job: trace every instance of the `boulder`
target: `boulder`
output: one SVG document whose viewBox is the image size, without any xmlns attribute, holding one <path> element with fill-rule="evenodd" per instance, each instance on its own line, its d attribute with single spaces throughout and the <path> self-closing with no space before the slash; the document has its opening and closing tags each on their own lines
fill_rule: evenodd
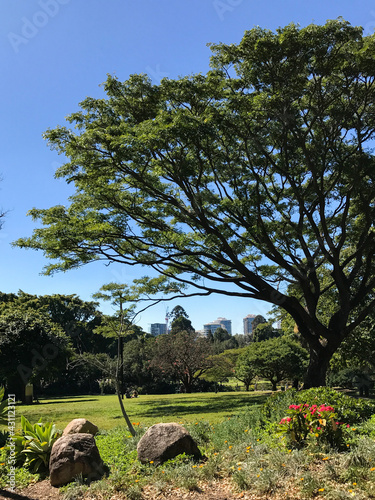
<svg viewBox="0 0 375 500">
<path fill-rule="evenodd" d="M 94 435 L 98 432 L 98 427 L 94 424 L 84 418 L 76 418 L 78 419 L 73 419 L 65 428 L 63 432 L 63 435 L 78 433 L 88 433 Z"/>
<path fill-rule="evenodd" d="M 137 447 L 138 459 L 143 463 L 153 462 L 156 466 L 169 459 L 173 458 L 180 454 L 185 453 L 188 455 L 192 455 L 196 458 L 201 458 L 202 456 L 196 443 L 186 429 L 177 423 L 162 423 L 156 424 L 149 428 L 139 442 Z"/>
<path fill-rule="evenodd" d="M 56 440 L 52 447 L 49 465 L 50 477 L 51 485 L 58 487 L 68 483 L 73 480 L 76 476 L 81 474 L 90 480 L 98 479 L 104 475 L 105 469 L 93 436 L 86 433 L 77 433 L 63 436 Z"/>
</svg>

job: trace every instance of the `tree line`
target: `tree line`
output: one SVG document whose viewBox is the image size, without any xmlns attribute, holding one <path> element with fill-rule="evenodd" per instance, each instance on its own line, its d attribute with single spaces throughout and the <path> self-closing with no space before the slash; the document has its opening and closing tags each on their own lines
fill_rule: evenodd
<svg viewBox="0 0 375 500">
<path fill-rule="evenodd" d="M 120 399 L 132 393 L 162 393 L 218 390 L 218 385 L 234 378 L 248 390 L 254 381 L 262 379 L 270 382 L 274 391 L 281 381 L 294 384 L 302 380 L 307 364 L 308 353 L 303 343 L 303 339 L 287 319 L 282 320 L 282 330 L 277 330 L 261 316 L 255 317 L 252 335 L 231 335 L 222 327 L 206 337 L 200 336 L 193 327 L 185 310 L 180 306 L 176 306 L 170 315 L 171 329 L 168 334 L 153 337 L 131 321 L 124 303 L 121 310 L 112 316 L 105 315 L 98 310 L 99 303 L 83 301 L 75 295 L 57 295 L 36 296 L 20 291 L 16 294 L 0 293 L 0 385 L 4 384 L 9 392 L 17 394 L 18 399 L 24 399 L 26 383 L 33 383 L 36 396 L 67 395 L 90 393 L 117 393 Z M 338 352 L 330 370 L 336 374 L 345 369 L 371 370 L 367 355 L 352 345 L 348 345 L 343 352 Z M 105 290 L 118 305 L 119 290 L 123 290 L 123 286 L 112 284 L 103 288 L 96 298 L 102 297 Z M 352 361 L 343 363 L 350 353 Z"/>
</svg>

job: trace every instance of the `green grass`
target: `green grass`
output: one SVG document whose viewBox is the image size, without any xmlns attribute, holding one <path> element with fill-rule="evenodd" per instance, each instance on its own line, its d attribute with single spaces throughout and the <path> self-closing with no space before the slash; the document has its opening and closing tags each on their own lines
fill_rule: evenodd
<svg viewBox="0 0 375 500">
<path fill-rule="evenodd" d="M 285 500 L 308 500 L 312 498 L 328 500 L 347 500 L 353 497 L 362 500 L 375 498 L 375 414 L 363 421 L 359 412 L 367 409 L 365 402 L 359 402 L 358 423 L 343 434 L 343 447 L 335 448 L 323 443 L 307 442 L 305 448 L 295 447 L 284 436 L 277 432 L 278 413 L 285 414 L 289 404 L 298 395 L 280 393 L 269 399 L 267 393 L 210 393 L 143 396 L 135 400 L 123 400 L 133 422 L 139 422 L 136 436 L 132 437 L 124 424 L 115 396 L 90 396 L 44 400 L 38 405 L 17 407 L 17 415 L 25 414 L 33 423 L 41 417 L 45 421 L 53 419 L 61 429 L 74 417 L 84 416 L 98 425 L 102 432 L 95 438 L 102 458 L 110 475 L 89 485 L 80 479 L 60 489 L 64 500 L 75 500 L 79 498 L 102 500 L 114 497 L 129 500 L 141 500 L 143 488 L 152 485 L 156 492 L 167 492 L 174 487 L 195 490 L 203 482 L 225 478 L 231 482 L 233 491 L 248 490 L 267 499 L 277 491 L 285 491 Z M 197 443 L 205 459 L 200 461 L 181 455 L 155 468 L 153 463 L 141 464 L 137 459 L 136 445 L 146 427 L 161 421 L 182 421 Z M 341 413 L 350 417 L 353 404 L 357 402 L 321 388 L 316 400 L 339 404 Z M 23 469 L 16 469 L 16 483 L 21 486 L 38 479 Z M 0 469 L 0 488 L 7 484 L 7 470 Z M 266 400 L 270 414 L 265 421 L 265 408 L 258 408 Z M 0 450 L 0 461 L 6 466 L 6 450 Z"/>
<path fill-rule="evenodd" d="M 258 406 L 263 404 L 270 392 L 229 392 L 227 393 L 204 393 L 161 395 L 143 395 L 136 399 L 124 399 L 124 406 L 132 422 L 139 422 L 141 426 L 146 427 L 161 422 L 169 422 L 173 421 L 188 423 L 203 419 L 213 424 L 244 411 L 250 406 Z M 16 421 L 19 427 L 21 415 L 25 416 L 31 423 L 36 423 L 41 417 L 43 422 L 53 421 L 59 429 L 63 429 L 73 418 L 86 418 L 98 426 L 100 430 L 108 430 L 124 424 L 117 397 L 114 395 L 65 397 L 51 399 L 41 399 L 39 404 L 27 405 L 16 405 Z"/>
</svg>

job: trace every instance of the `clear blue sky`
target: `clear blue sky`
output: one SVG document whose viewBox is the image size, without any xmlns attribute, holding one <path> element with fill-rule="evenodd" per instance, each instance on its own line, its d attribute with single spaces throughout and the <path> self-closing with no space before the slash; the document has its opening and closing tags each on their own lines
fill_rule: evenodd
<svg viewBox="0 0 375 500">
<path fill-rule="evenodd" d="M 309 2 L 265 0 L 261 2 L 249 0 L 2 0 L 0 7 L 0 59 L 2 66 L 0 83 L 1 97 L 0 206 L 8 211 L 4 226 L 0 233 L 0 291 L 16 292 L 20 289 L 32 294 L 75 293 L 86 301 L 104 284 L 112 281 L 131 282 L 138 274 L 134 268 L 106 266 L 102 263 L 91 264 L 82 269 L 49 277 L 41 276 L 40 272 L 46 263 L 42 253 L 11 248 L 10 243 L 19 237 L 30 235 L 35 226 L 26 213 L 32 207 L 43 208 L 66 203 L 71 190 L 63 181 L 54 179 L 54 170 L 64 160 L 48 149 L 41 135 L 47 128 L 65 124 L 64 117 L 79 108 L 77 104 L 87 96 L 102 96 L 101 84 L 109 72 L 124 81 L 131 73 L 148 73 L 156 83 L 164 76 L 175 78 L 181 75 L 207 71 L 210 51 L 206 44 L 210 42 L 239 43 L 244 31 L 256 25 L 272 29 L 294 22 L 304 26 L 313 22 L 318 24 L 341 16 L 353 24 L 363 26 L 366 33 L 373 33 L 375 26 L 375 2 L 368 0 L 317 0 Z M 270 307 L 264 302 L 216 297 L 202 299 L 188 299 L 170 304 L 170 308 L 179 303 L 186 309 L 195 328 L 200 330 L 203 324 L 222 316 L 232 319 L 233 331 L 242 334 L 242 318 L 250 313 L 266 315 Z M 166 305 L 161 305 L 143 314 L 138 322 L 146 331 L 150 322 L 164 322 Z"/>
</svg>

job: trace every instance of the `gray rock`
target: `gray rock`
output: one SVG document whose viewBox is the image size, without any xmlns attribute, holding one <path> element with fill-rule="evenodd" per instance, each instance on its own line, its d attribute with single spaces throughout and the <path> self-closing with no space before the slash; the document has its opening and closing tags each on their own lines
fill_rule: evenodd
<svg viewBox="0 0 375 500">
<path fill-rule="evenodd" d="M 167 460 L 175 457 L 180 454 L 185 453 L 188 455 L 192 455 L 196 458 L 201 458 L 202 456 L 196 443 L 186 429 L 177 423 L 162 423 L 156 424 L 149 428 L 139 442 L 137 447 L 138 459 L 143 463 L 147 463 L 152 461 L 156 466 Z"/>
<path fill-rule="evenodd" d="M 68 483 L 73 480 L 76 476 L 81 474 L 90 480 L 99 479 L 105 473 L 105 468 L 101 458 L 93 436 L 86 433 L 67 434 L 57 439 L 52 448 L 49 465 L 50 477 L 51 485 L 58 487 Z"/>
<path fill-rule="evenodd" d="M 63 435 L 78 433 L 88 433 L 94 435 L 98 432 L 98 427 L 94 424 L 84 418 L 79 418 L 72 420 L 66 427 L 63 432 Z"/>
</svg>

